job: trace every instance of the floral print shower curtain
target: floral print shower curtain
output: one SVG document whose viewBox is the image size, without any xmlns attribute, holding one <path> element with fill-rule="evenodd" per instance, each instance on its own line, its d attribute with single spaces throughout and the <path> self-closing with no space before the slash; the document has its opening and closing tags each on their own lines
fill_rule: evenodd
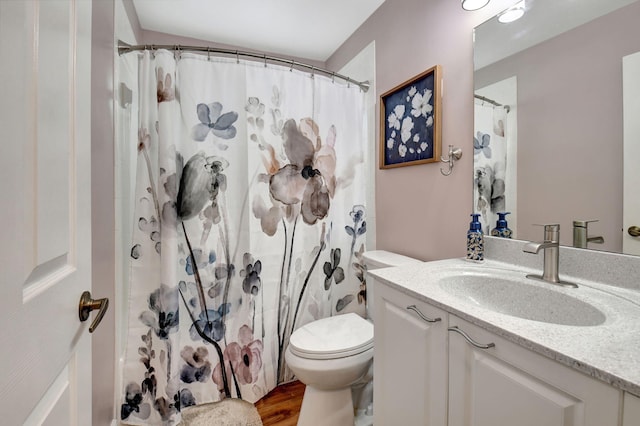
<svg viewBox="0 0 640 426">
<path fill-rule="evenodd" d="M 255 402 L 278 384 L 293 379 L 283 357 L 292 331 L 311 320 L 347 312 L 364 313 L 366 287 L 362 257 L 366 230 L 365 185 L 366 118 L 363 92 L 323 77 L 272 65 L 186 54 L 175 60 L 173 52 L 159 51 L 153 55 L 146 51 L 140 60 L 139 91 L 138 154 L 133 239 L 130 255 L 130 285 L 128 331 L 120 412 L 121 421 L 132 424 L 178 424 L 181 410 L 187 406 L 236 397 Z"/>
</svg>

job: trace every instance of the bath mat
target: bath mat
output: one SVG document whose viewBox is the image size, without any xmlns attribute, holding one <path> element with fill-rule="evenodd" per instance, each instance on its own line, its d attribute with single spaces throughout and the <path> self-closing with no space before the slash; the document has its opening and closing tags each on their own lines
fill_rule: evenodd
<svg viewBox="0 0 640 426">
<path fill-rule="evenodd" d="M 181 426 L 263 426 L 259 413 L 254 405 L 244 400 L 232 398 L 233 399 L 225 399 L 217 402 L 188 407 L 182 410 L 182 419 Z"/>
</svg>

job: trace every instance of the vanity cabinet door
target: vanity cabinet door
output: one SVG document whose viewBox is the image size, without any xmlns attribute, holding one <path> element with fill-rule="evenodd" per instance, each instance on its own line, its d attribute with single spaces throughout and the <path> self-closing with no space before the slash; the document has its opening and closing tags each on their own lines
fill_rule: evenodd
<svg viewBox="0 0 640 426">
<path fill-rule="evenodd" d="M 375 302 L 374 389 L 374 425 L 446 426 L 447 386 L 447 314 L 443 311 L 416 300 L 400 292 L 381 284 L 375 289 Z M 436 322 L 429 322 L 421 317 L 415 309 L 430 319 L 441 318 Z"/>
<path fill-rule="evenodd" d="M 473 346 L 461 334 L 450 331 L 449 342 L 449 426 L 486 426 L 507 425 L 530 426 L 589 426 L 618 425 L 620 391 L 608 385 L 554 361 L 523 348 L 458 318 L 450 314 L 449 327 L 456 326 L 479 344 L 494 343 L 494 347 L 482 349 Z"/>
<path fill-rule="evenodd" d="M 624 393 L 623 411 L 623 419 L 622 426 L 640 426 L 640 398 L 628 393 Z"/>
</svg>

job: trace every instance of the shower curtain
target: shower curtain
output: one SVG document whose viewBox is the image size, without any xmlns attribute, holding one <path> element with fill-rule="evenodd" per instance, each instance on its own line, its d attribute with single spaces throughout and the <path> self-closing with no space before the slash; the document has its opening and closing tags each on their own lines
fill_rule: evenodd
<svg viewBox="0 0 640 426">
<path fill-rule="evenodd" d="M 498 217 L 496 212 L 506 212 L 506 198 L 507 190 L 506 185 L 508 137 L 507 130 L 507 109 L 503 107 L 496 107 L 477 100 L 474 107 L 474 125 L 475 129 L 474 146 L 474 211 L 479 214 L 484 235 L 490 235 L 490 231 L 496 224 Z"/>
<path fill-rule="evenodd" d="M 366 231 L 365 178 L 366 121 L 364 95 L 360 89 L 285 67 L 183 53 L 177 60 L 170 51 L 152 53 L 146 51 L 140 60 L 136 190 L 133 241 L 130 254 L 130 286 L 128 330 L 120 414 L 122 422 L 132 424 L 177 424 L 181 408 L 231 397 L 255 402 L 278 384 L 293 379 L 283 357 L 292 331 L 311 320 L 347 312 L 363 314 L 366 289 L 362 256 Z"/>
</svg>

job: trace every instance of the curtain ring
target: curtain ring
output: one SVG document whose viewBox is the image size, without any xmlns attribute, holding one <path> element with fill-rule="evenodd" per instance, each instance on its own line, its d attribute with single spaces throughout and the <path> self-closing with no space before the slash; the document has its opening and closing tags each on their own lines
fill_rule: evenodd
<svg viewBox="0 0 640 426">
<path fill-rule="evenodd" d="M 210 47 L 207 47 L 207 56 L 209 62 L 211 59 L 211 52 Z"/>
<path fill-rule="evenodd" d="M 315 68 L 313 65 L 311 68 L 311 75 L 310 75 L 312 79 L 314 78 L 315 74 Z"/>
<path fill-rule="evenodd" d="M 237 49 L 236 52 L 236 61 L 238 65 L 240 63 L 239 58 L 239 53 Z"/>
<path fill-rule="evenodd" d="M 332 83 L 335 83 L 335 77 L 336 73 L 334 72 L 332 72 L 332 76 L 331 79 Z"/>
<path fill-rule="evenodd" d="M 267 58 L 265 53 L 264 55 L 264 66 L 266 69 L 267 65 Z"/>
<path fill-rule="evenodd" d="M 293 70 L 294 64 L 295 66 L 295 61 L 292 60 L 291 63 L 290 68 L 290 72 L 294 71 Z"/>
</svg>

